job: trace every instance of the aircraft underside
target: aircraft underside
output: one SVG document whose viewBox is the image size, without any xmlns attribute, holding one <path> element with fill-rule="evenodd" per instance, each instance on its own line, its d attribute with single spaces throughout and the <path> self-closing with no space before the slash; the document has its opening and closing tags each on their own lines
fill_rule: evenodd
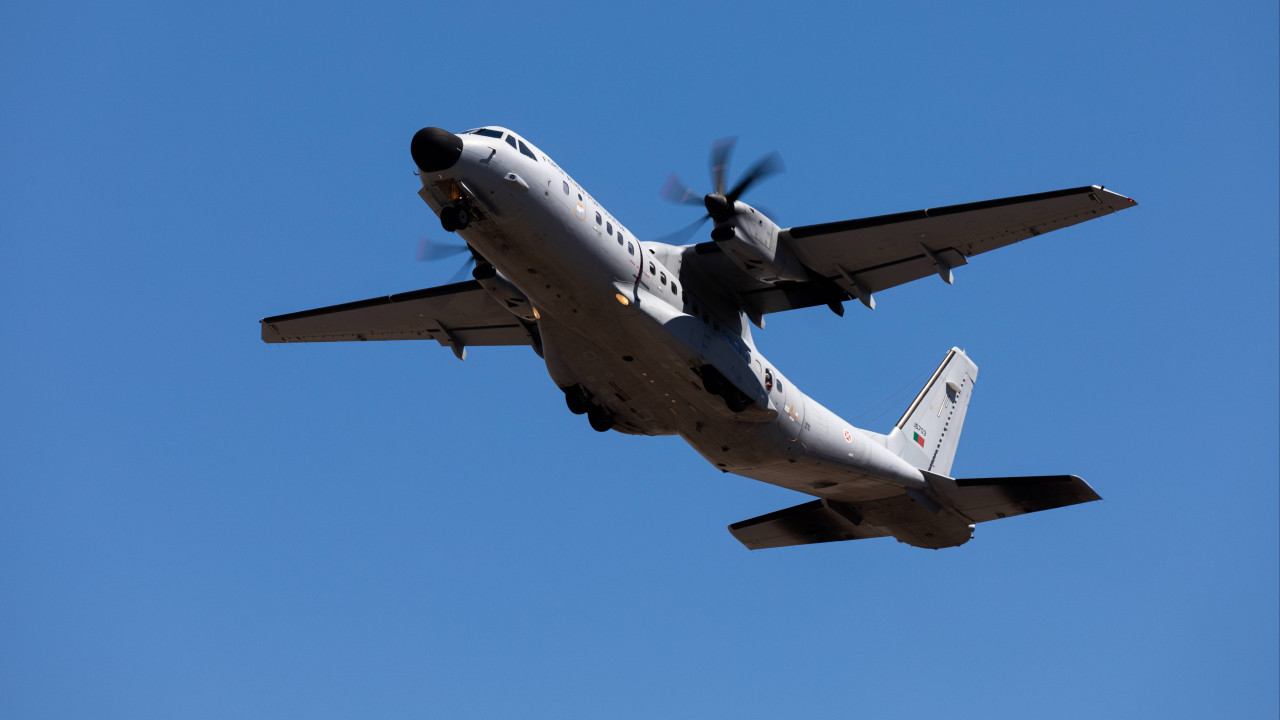
<svg viewBox="0 0 1280 720">
<path fill-rule="evenodd" d="M 728 145 L 718 144 L 712 155 L 714 190 L 701 198 L 673 176 L 662 195 L 676 202 L 704 207 L 713 225 L 710 242 L 679 246 L 639 240 L 538 149 L 504 128 L 484 127 L 457 136 L 439 128 L 423 128 L 410 147 L 421 178 L 420 196 L 439 217 L 443 229 L 461 236 L 477 262 L 471 281 L 266 318 L 260 321 L 265 342 L 433 339 L 464 360 L 469 346 L 528 345 L 542 357 L 569 410 L 586 417 L 592 429 L 638 435 L 680 435 L 715 468 L 794 490 L 817 499 L 730 525 L 730 532 L 749 549 L 888 536 L 920 548 L 950 547 L 966 543 L 977 523 L 1099 499 L 1085 481 L 1070 475 L 955 479 L 949 476 L 978 369 L 964 352 L 954 347 L 887 435 L 857 429 L 797 388 L 756 349 L 750 325 L 764 326 L 764 314 L 824 305 L 842 316 L 847 299 L 875 308 L 873 293 L 932 275 L 952 283 L 953 271 L 975 255 L 1135 205 L 1129 198 L 1092 186 L 854 220 L 785 228 L 738 199 L 752 184 L 781 169 L 776 154 L 757 162 L 732 189 L 727 182 Z"/>
</svg>

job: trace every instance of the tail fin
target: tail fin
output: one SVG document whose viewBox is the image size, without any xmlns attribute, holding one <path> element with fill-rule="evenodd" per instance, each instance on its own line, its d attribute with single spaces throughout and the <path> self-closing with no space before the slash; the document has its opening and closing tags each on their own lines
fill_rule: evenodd
<svg viewBox="0 0 1280 720">
<path fill-rule="evenodd" d="M 950 476 L 961 430 L 978 371 L 977 367 L 961 349 L 952 348 L 942 363 L 888 436 L 887 447 L 918 468 L 941 475 Z"/>
</svg>

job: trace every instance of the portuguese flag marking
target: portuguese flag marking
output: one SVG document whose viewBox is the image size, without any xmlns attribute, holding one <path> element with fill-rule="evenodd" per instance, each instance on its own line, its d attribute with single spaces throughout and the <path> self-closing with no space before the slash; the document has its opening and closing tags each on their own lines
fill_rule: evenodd
<svg viewBox="0 0 1280 720">
<path fill-rule="evenodd" d="M 925 448 L 925 441 L 923 437 L 917 432 L 913 433 L 914 440 L 921 448 Z"/>
</svg>

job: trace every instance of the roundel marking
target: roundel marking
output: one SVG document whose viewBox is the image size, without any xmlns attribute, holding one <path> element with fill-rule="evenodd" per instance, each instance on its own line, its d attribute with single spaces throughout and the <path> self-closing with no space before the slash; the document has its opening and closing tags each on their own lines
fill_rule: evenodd
<svg viewBox="0 0 1280 720">
<path fill-rule="evenodd" d="M 846 442 L 851 443 L 853 435 L 850 429 L 846 428 L 843 433 L 844 439 Z"/>
</svg>

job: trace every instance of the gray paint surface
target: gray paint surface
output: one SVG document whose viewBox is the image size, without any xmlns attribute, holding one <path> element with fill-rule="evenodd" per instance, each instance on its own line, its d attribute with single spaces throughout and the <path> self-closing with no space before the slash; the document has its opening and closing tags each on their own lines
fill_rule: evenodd
<svg viewBox="0 0 1280 720">
<path fill-rule="evenodd" d="M 511 147 L 501 138 L 462 133 L 462 154 L 452 168 L 420 174 L 422 198 L 435 214 L 465 211 L 469 223 L 457 232 L 483 262 L 473 281 L 266 318 L 260 322 L 265 343 L 433 339 L 464 359 L 468 346 L 529 345 L 542 357 L 552 381 L 565 390 L 571 409 L 587 413 L 594 427 L 641 435 L 679 435 L 716 468 L 812 495 L 818 500 L 735 524 L 729 529 L 748 549 L 885 536 L 922 548 L 950 547 L 969 541 L 975 523 L 1099 498 L 1084 481 L 1073 476 L 953 480 L 949 475 L 978 368 L 963 351 L 953 348 L 888 436 L 858 429 L 804 393 L 757 349 L 750 328 L 768 313 L 826 304 L 838 310 L 850 298 L 874 308 L 874 292 L 935 274 L 950 283 L 954 271 L 975 255 L 1136 205 L 1132 200 L 1094 186 L 828 224 L 781 228 L 743 201 L 732 203 L 733 216 L 714 219 L 726 241 L 677 246 L 639 240 L 542 152 L 522 137 L 532 157 Z"/>
</svg>

